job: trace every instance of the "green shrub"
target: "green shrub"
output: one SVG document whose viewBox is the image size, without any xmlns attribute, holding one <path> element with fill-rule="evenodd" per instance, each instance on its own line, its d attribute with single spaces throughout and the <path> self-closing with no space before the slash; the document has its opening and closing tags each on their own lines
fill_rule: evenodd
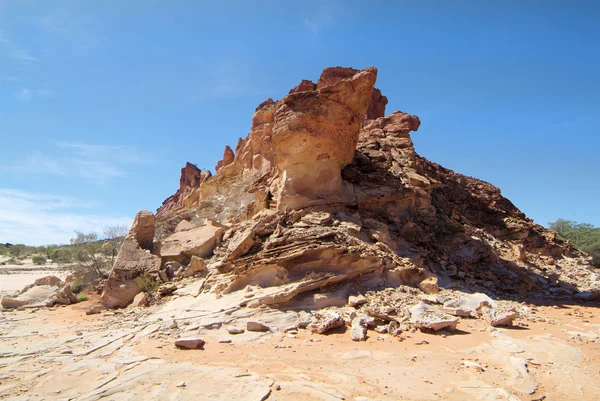
<svg viewBox="0 0 600 401">
<path fill-rule="evenodd" d="M 85 294 L 81 293 L 77 295 L 77 297 L 78 301 L 83 302 L 83 301 L 87 301 L 88 300 L 88 296 Z"/>
<path fill-rule="evenodd" d="M 56 248 L 58 249 L 54 249 L 50 252 L 49 257 L 52 261 L 56 263 L 63 264 L 72 262 L 73 259 L 72 254 L 70 250 L 66 248 Z"/>
<path fill-rule="evenodd" d="M 558 219 L 557 221 L 549 223 L 550 229 L 556 232 L 563 239 L 569 240 L 573 244 L 580 250 L 591 256 L 593 265 L 600 268 L 600 227 L 595 227 L 591 224 L 585 223 L 580 223 L 563 219 Z"/>
<path fill-rule="evenodd" d="M 81 290 L 82 289 L 80 284 L 78 283 L 71 283 L 70 288 L 71 292 L 75 294 L 79 293 Z"/>
<path fill-rule="evenodd" d="M 149 293 L 153 292 L 158 288 L 159 284 L 156 279 L 156 278 L 151 275 L 147 273 L 143 273 L 143 274 L 139 276 L 134 279 L 135 284 L 144 292 L 148 292 Z"/>
<path fill-rule="evenodd" d="M 45 264 L 47 260 L 45 256 L 41 255 L 35 255 L 31 258 L 33 263 L 37 265 L 41 265 Z"/>
</svg>

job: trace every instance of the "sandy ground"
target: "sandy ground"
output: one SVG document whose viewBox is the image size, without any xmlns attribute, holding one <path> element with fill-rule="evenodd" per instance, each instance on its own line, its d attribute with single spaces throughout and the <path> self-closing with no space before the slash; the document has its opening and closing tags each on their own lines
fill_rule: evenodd
<svg viewBox="0 0 600 401">
<path fill-rule="evenodd" d="M 4 295 L 11 295 L 21 290 L 26 286 L 32 284 L 35 280 L 49 275 L 53 275 L 63 279 L 70 273 L 69 269 L 53 263 L 42 265 L 34 265 L 31 259 L 23 260 L 23 265 L 0 265 L 0 298 Z M 8 258 L 4 257 L 0 257 L 0 263 L 7 262 Z"/>
<path fill-rule="evenodd" d="M 521 401 L 600 400 L 600 317 L 598 305 L 530 305 L 532 312 L 528 318 L 521 318 L 515 328 L 491 328 L 483 320 L 471 319 L 462 320 L 457 333 L 449 335 L 406 332 L 399 338 L 370 331 L 366 342 L 352 342 L 347 331 L 320 336 L 300 329 L 297 334 L 278 332 L 229 335 L 224 327 L 211 329 L 202 327 L 206 321 L 193 320 L 198 314 L 193 304 L 180 315 L 170 314 L 186 297 L 173 300 L 171 304 L 86 316 L 84 312 L 95 300 L 93 296 L 90 301 L 70 306 L 28 311 L 3 311 L 0 316 L 0 399 L 23 400 L 192 400 L 409 400 L 500 400 Z M 199 336 L 206 340 L 204 350 L 180 350 L 174 347 L 174 340 L 180 336 Z"/>
</svg>

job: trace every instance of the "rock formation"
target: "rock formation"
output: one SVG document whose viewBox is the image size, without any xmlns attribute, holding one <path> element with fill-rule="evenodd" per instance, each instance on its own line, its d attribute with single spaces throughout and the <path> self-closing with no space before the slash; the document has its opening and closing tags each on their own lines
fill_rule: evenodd
<svg viewBox="0 0 600 401">
<path fill-rule="evenodd" d="M 239 140 L 234 151 L 227 146 L 214 176 L 188 163 L 182 171 L 179 190 L 158 208 L 154 244 L 146 237 L 143 245 L 136 236 L 142 218 L 152 220 L 149 214 L 139 215 L 116 262 L 104 294 L 105 305 L 124 306 L 138 291 L 127 287 L 135 275 L 146 271 L 170 281 L 169 263 L 179 263 L 178 271 L 185 272 L 187 264 L 200 262 L 201 269 L 189 268 L 204 277 L 200 292 L 214 292 L 219 296 L 235 293 L 245 288 L 260 288 L 244 306 L 292 307 L 297 304 L 312 310 L 343 303 L 354 293 L 372 294 L 359 304 L 372 317 L 396 324 L 406 321 L 425 329 L 456 328 L 458 307 L 444 308 L 422 304 L 412 312 L 382 308 L 370 301 L 386 294 L 385 290 L 405 284 L 433 297 L 443 287 L 514 299 L 527 296 L 570 297 L 581 293 L 598 294 L 598 276 L 581 253 L 526 217 L 492 184 L 453 172 L 416 154 L 409 132 L 418 130 L 421 123 L 418 117 L 399 111 L 384 116 L 387 99 L 374 87 L 378 70 L 373 67 L 361 70 L 337 67 L 324 70 L 316 84 L 305 79 L 280 101 L 269 99 L 256 108 L 248 137 Z M 124 284 L 127 296 L 114 298 Z M 363 323 L 356 323 L 355 331 L 360 332 Z"/>
<path fill-rule="evenodd" d="M 141 281 L 135 279 L 144 274 L 157 276 L 161 263 L 160 257 L 151 253 L 154 247 L 155 223 L 155 216 L 149 211 L 140 211 L 136 216 L 131 228 L 120 249 L 109 277 L 105 284 L 101 299 L 102 304 L 108 308 L 125 307 L 132 301 L 136 295 L 144 290 Z"/>
<path fill-rule="evenodd" d="M 27 286 L 15 296 L 4 296 L 1 301 L 1 306 L 6 309 L 25 307 L 26 308 L 31 308 L 47 306 L 52 306 L 56 304 L 68 305 L 77 302 L 77 298 L 73 294 L 70 289 L 70 281 L 64 282 L 57 277 L 53 276 L 48 276 L 36 280 L 32 285 Z"/>
</svg>

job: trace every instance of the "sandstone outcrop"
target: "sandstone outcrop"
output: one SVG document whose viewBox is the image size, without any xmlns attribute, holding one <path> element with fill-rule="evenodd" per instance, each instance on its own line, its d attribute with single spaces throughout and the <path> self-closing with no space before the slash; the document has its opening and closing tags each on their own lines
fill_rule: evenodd
<svg viewBox="0 0 600 401">
<path fill-rule="evenodd" d="M 444 168 L 417 155 L 410 134 L 420 129 L 420 118 L 397 110 L 385 116 L 387 99 L 375 86 L 377 70 L 334 67 L 324 70 L 316 84 L 305 79 L 280 100 L 268 99 L 255 109 L 248 137 L 240 138 L 234 149 L 227 147 L 214 177 L 188 163 L 182 172 L 179 190 L 158 208 L 153 251 L 162 260 L 151 269 L 165 281 L 182 279 L 188 270 L 197 272 L 203 280 L 198 293 L 211 292 L 224 297 L 252 287 L 259 289 L 241 297 L 240 307 L 299 308 L 307 309 L 338 308 L 346 304 L 351 294 L 371 294 L 353 304 L 357 311 L 395 325 L 393 332 L 403 331 L 400 325 L 407 324 L 426 329 L 455 328 L 460 317 L 481 316 L 480 309 L 501 298 L 519 299 L 526 296 L 567 297 L 598 293 L 599 277 L 578 251 L 526 217 L 493 185 Z M 419 302 L 418 293 L 443 298 L 447 288 L 482 294 L 480 298 L 441 300 L 438 306 L 422 304 L 410 314 L 407 308 Z M 336 310 L 314 313 L 311 327 L 318 332 L 345 322 Z M 412 287 L 414 292 L 396 293 L 392 308 L 386 290 Z M 177 275 L 168 267 L 177 262 Z"/>
<path fill-rule="evenodd" d="M 161 262 L 160 257 L 153 255 L 155 228 L 155 216 L 149 211 L 140 211 L 136 216 L 131 228 L 120 249 L 111 272 L 105 284 L 101 299 L 102 304 L 109 308 L 125 307 L 133 300 L 135 296 L 143 290 L 143 285 L 137 278 L 144 274 L 152 277 L 158 274 Z"/>
</svg>

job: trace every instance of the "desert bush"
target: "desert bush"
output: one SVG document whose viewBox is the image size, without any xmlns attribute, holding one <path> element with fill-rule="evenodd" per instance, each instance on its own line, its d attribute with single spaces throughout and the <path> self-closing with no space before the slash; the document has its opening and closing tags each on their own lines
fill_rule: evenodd
<svg viewBox="0 0 600 401">
<path fill-rule="evenodd" d="M 39 255 L 35 255 L 31 258 L 33 263 L 37 265 L 41 265 L 45 264 L 47 260 L 46 257 L 47 256 Z"/>
<path fill-rule="evenodd" d="M 86 234 L 76 231 L 76 236 L 71 241 L 71 249 L 74 260 L 82 267 L 90 269 L 101 275 L 106 271 L 109 266 L 107 258 L 103 251 L 103 242 L 98 240 L 98 236 L 94 233 Z"/>
<path fill-rule="evenodd" d="M 563 219 L 558 219 L 557 221 L 549 223 L 550 229 L 556 232 L 563 239 L 569 240 L 572 243 L 579 249 L 592 257 L 592 264 L 596 267 L 600 267 L 600 227 L 595 227 L 591 224 L 585 223 L 580 223 Z"/>
<path fill-rule="evenodd" d="M 73 261 L 73 257 L 71 251 L 67 248 L 62 247 L 64 248 L 58 248 L 51 250 L 49 254 L 49 258 L 54 262 L 59 264 L 63 264 L 72 262 Z"/>
<path fill-rule="evenodd" d="M 83 302 L 81 301 L 86 301 L 88 300 L 88 296 L 85 294 L 81 293 L 77 295 L 77 297 L 78 301 Z"/>
<path fill-rule="evenodd" d="M 149 292 L 149 293 L 153 292 L 158 288 L 159 284 L 156 279 L 156 278 L 151 275 L 147 273 L 143 273 L 143 274 L 135 278 L 134 281 L 139 288 L 144 292 Z"/>
</svg>

